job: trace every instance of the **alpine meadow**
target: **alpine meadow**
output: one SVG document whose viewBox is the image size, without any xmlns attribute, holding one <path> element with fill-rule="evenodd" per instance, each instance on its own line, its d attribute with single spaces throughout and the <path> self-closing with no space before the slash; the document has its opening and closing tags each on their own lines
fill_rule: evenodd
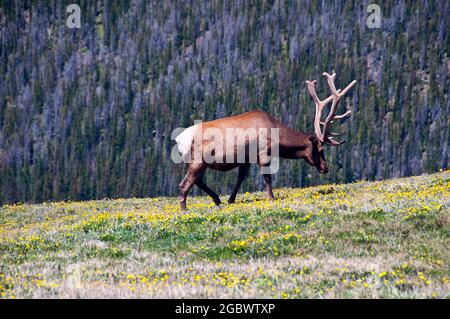
<svg viewBox="0 0 450 319">
<path fill-rule="evenodd" d="M 0 263 L 3 267 L 0 276 L 0 296 L 7 298 L 450 298 L 450 270 L 448 245 L 450 216 L 450 171 L 410 178 L 378 182 L 363 182 L 341 185 L 330 185 L 299 189 L 275 189 L 276 201 L 261 199 L 261 193 L 245 193 L 233 204 L 217 208 L 207 197 L 193 197 L 188 213 L 180 213 L 177 198 L 125 199 L 78 202 L 53 202 L 37 205 L 6 205 L 0 208 Z"/>
<path fill-rule="evenodd" d="M 450 97 L 450 0 L 387 1 L 327 0 L 200 0 L 174 1 L 140 0 L 103 1 L 73 0 L 25 1 L 1 0 L 0 5 L 0 299 L 121 298 L 245 299 L 450 298 Z M 208 128 L 222 137 L 205 138 Z M 267 170 L 278 159 L 276 172 Z M 199 162 L 185 160 L 196 153 Z M 257 146 L 252 158 L 251 145 Z"/>
</svg>

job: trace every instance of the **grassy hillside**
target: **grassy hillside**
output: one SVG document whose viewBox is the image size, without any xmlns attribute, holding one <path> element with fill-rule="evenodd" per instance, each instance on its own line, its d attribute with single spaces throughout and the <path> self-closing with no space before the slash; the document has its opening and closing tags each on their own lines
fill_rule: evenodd
<svg viewBox="0 0 450 319">
<path fill-rule="evenodd" d="M 38 297 L 253 297 L 285 298 L 428 297 L 450 298 L 449 218 L 450 192 L 450 171 L 429 175 L 376 182 L 361 182 L 343 185 L 327 185 L 302 189 L 279 189 L 275 191 L 278 200 L 272 202 L 262 199 L 260 193 L 240 195 L 236 204 L 215 208 L 209 199 L 204 197 L 189 198 L 190 213 L 178 214 L 178 200 L 174 198 L 135 199 L 48 203 L 37 205 L 14 205 L 0 207 L 0 293 L 3 298 Z"/>
</svg>

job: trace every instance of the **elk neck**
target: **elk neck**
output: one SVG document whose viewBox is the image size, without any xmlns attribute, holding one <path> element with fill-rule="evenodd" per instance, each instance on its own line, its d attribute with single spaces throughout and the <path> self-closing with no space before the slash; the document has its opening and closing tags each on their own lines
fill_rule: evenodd
<svg viewBox="0 0 450 319">
<path fill-rule="evenodd" d="M 279 127 L 280 131 L 279 142 L 279 154 L 281 158 L 295 159 L 300 158 L 304 155 L 305 151 L 311 143 L 309 140 L 310 134 L 302 133 L 283 125 Z"/>
</svg>

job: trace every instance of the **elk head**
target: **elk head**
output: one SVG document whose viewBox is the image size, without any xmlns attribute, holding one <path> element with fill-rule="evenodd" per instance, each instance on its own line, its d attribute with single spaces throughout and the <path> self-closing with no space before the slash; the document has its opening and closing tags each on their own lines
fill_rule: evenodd
<svg viewBox="0 0 450 319">
<path fill-rule="evenodd" d="M 344 90 L 336 89 L 334 82 L 335 72 L 331 75 L 325 72 L 322 74 L 327 78 L 327 82 L 332 94 L 324 100 L 319 100 L 316 91 L 316 80 L 306 82 L 309 93 L 314 103 L 316 108 L 314 124 L 315 135 L 310 136 L 309 140 L 311 144 L 305 157 L 308 163 L 316 167 L 320 173 L 327 173 L 328 169 L 324 154 L 323 144 L 327 144 L 333 146 L 337 146 L 346 142 L 344 141 L 338 141 L 333 139 L 333 136 L 337 136 L 340 134 L 329 132 L 329 125 L 336 120 L 343 119 L 349 117 L 352 111 L 349 108 L 343 115 L 335 115 L 339 101 L 353 86 L 356 82 L 354 79 Z M 332 102 L 329 114 L 328 114 L 323 122 L 321 120 L 323 108 L 330 102 Z"/>
</svg>

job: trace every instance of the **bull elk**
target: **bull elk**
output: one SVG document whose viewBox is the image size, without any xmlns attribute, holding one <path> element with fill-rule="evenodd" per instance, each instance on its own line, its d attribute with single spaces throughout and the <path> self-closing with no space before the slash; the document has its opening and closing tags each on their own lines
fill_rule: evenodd
<svg viewBox="0 0 450 319">
<path fill-rule="evenodd" d="M 183 131 L 176 139 L 178 148 L 184 158 L 188 156 L 187 167 L 187 172 L 180 184 L 180 205 L 182 210 L 186 210 L 186 201 L 187 195 L 192 185 L 196 185 L 210 196 L 216 205 L 221 204 L 219 196 L 205 184 L 202 178 L 207 168 L 223 171 L 239 168 L 237 182 L 227 203 L 233 203 L 241 184 L 247 177 L 251 163 L 257 163 L 261 169 L 271 164 L 271 153 L 276 146 L 278 153 L 277 157 L 291 159 L 304 159 L 311 165 L 317 168 L 320 173 L 327 173 L 328 169 L 324 154 L 324 143 L 335 147 L 346 141 L 336 141 L 333 137 L 339 134 L 329 132 L 329 126 L 333 121 L 346 118 L 351 115 L 351 109 L 341 115 L 335 115 L 339 101 L 354 85 L 357 81 L 352 81 L 344 90 L 337 90 L 334 83 L 335 74 L 322 73 L 326 78 L 332 94 L 323 100 L 319 99 L 316 92 L 316 80 L 306 82 L 308 91 L 315 105 L 314 135 L 296 131 L 286 126 L 265 112 L 259 110 L 247 112 L 239 115 L 217 119 L 192 126 Z M 275 141 L 268 133 L 263 138 L 259 135 L 246 134 L 244 140 L 241 136 L 250 129 L 270 131 L 275 129 L 279 135 Z M 265 195 L 270 199 L 274 199 L 272 188 L 271 173 L 262 173 L 265 183 Z M 266 145 L 263 153 L 260 146 L 256 152 L 252 159 L 250 145 Z M 324 107 L 331 102 L 331 107 L 329 113 L 323 121 L 321 120 Z M 244 152 L 245 156 L 239 162 L 239 152 Z M 212 155 L 214 160 L 206 160 L 206 157 Z M 229 135 L 230 130 L 235 133 Z M 211 130 L 217 134 L 210 134 Z M 215 135 L 213 140 L 210 135 Z"/>
</svg>

